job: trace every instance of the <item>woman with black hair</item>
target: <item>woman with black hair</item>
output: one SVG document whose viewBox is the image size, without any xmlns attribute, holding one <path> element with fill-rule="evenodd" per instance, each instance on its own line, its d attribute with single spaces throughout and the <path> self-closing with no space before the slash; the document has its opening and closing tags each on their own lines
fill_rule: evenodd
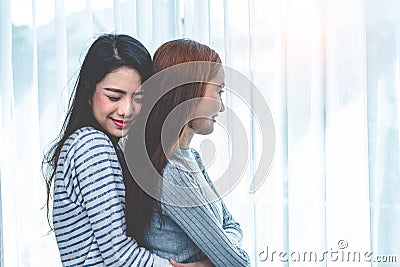
<svg viewBox="0 0 400 267">
<path fill-rule="evenodd" d="M 104 34 L 97 38 L 88 50 L 80 70 L 71 104 L 59 136 L 42 162 L 49 165 L 48 173 L 45 171 L 47 190 L 47 212 L 50 225 L 51 220 L 49 212 L 51 193 L 53 187 L 53 202 L 52 222 L 63 266 L 171 266 L 168 260 L 159 257 L 140 246 L 133 237 L 126 234 L 126 210 L 136 211 L 142 209 L 137 203 L 126 201 L 125 192 L 136 194 L 138 187 L 129 172 L 118 141 L 126 135 L 140 112 L 143 93 L 141 85 L 152 74 L 152 61 L 148 51 L 140 42 L 129 36 L 121 34 Z"/>
</svg>

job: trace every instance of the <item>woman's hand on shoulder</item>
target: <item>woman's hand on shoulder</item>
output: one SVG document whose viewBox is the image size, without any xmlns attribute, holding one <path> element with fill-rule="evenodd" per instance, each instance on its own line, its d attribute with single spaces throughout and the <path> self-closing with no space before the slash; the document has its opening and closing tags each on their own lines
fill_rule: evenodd
<svg viewBox="0 0 400 267">
<path fill-rule="evenodd" d="M 179 263 L 171 259 L 170 262 L 174 267 L 214 267 L 214 266 L 210 260 L 206 257 L 205 258 L 197 262 L 189 263 Z"/>
</svg>

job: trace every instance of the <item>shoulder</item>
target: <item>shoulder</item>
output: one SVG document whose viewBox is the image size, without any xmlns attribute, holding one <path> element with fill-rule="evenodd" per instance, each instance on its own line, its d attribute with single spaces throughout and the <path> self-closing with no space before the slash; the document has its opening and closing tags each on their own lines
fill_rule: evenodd
<svg viewBox="0 0 400 267">
<path fill-rule="evenodd" d="M 66 140 L 75 143 L 97 142 L 103 142 L 112 145 L 111 141 L 106 134 L 101 131 L 98 130 L 91 127 L 84 127 L 78 129 L 70 135 L 70 137 Z"/>
<path fill-rule="evenodd" d="M 177 185 L 192 187 L 193 186 L 198 186 L 199 182 L 199 174 L 201 174 L 201 170 L 200 165 L 198 161 L 197 156 L 199 157 L 199 154 L 194 154 L 196 158 L 196 161 L 192 160 L 189 160 L 178 153 L 175 153 L 168 158 L 167 163 L 163 170 L 163 179 L 168 182 Z"/>
<path fill-rule="evenodd" d="M 78 129 L 69 136 L 65 143 L 66 146 L 76 146 L 88 144 L 95 145 L 97 144 L 101 144 L 113 146 L 111 142 L 111 141 L 106 134 L 102 132 L 91 127 L 84 127 Z"/>
<path fill-rule="evenodd" d="M 190 148 L 200 169 L 201 170 L 204 177 L 208 184 L 212 184 L 212 182 L 208 175 L 208 174 L 204 165 L 202 161 L 201 157 L 199 153 L 196 149 L 192 148 Z"/>
<path fill-rule="evenodd" d="M 109 153 L 116 153 L 113 145 L 111 141 L 106 134 L 102 132 L 91 127 L 82 127 L 73 132 L 65 142 L 62 151 L 68 156 L 74 155 L 79 157 L 79 155 L 84 154 L 90 154 L 91 151 L 100 150 Z"/>
<path fill-rule="evenodd" d="M 196 149 L 191 147 L 190 149 L 191 151 L 194 155 L 196 159 L 199 158 L 201 158 L 199 153 Z"/>
<path fill-rule="evenodd" d="M 188 170 L 178 161 L 174 159 L 168 159 L 167 163 L 164 168 L 162 174 L 163 178 L 167 181 L 171 182 L 175 184 L 180 184 L 182 180 L 183 177 L 190 176 L 189 174 L 190 174 Z"/>
<path fill-rule="evenodd" d="M 204 171 L 205 167 L 202 161 L 201 157 L 199 153 L 196 149 L 192 148 L 190 148 L 190 149 L 194 156 L 196 161 L 202 171 L 203 169 Z"/>
</svg>

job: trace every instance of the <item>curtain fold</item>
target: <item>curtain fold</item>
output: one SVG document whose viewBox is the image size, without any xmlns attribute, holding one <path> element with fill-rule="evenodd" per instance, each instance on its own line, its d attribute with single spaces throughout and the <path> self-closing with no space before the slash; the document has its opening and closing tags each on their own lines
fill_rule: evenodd
<svg viewBox="0 0 400 267">
<path fill-rule="evenodd" d="M 3 237 L 3 227 L 0 227 L 0 266 L 4 266 L 4 260 Z M 0 171 L 0 202 L 1 204 L 1 169 Z M 0 220 L 1 222 L 2 220 L 2 209 L 0 204 Z M 1 123 L 1 110 L 0 108 L 0 125 Z M 0 137 L 1 138 L 2 138 L 1 134 Z"/>
<path fill-rule="evenodd" d="M 326 37 L 326 72 L 325 76 L 326 94 L 325 98 L 326 114 L 326 179 L 327 239 L 328 249 L 331 245 L 336 249 L 341 249 L 339 244 L 340 240 L 345 240 L 350 248 L 360 251 L 370 251 L 370 228 L 369 219 L 368 150 L 367 142 L 368 138 L 367 128 L 366 83 L 367 74 L 366 57 L 368 46 L 366 39 L 365 8 L 364 1 L 353 1 L 345 4 L 350 8 L 344 10 L 340 8 L 345 2 L 334 3 L 330 1 L 326 7 L 327 30 Z M 362 262 L 359 266 L 370 266 L 369 262 Z M 339 218 L 346 218 L 340 221 Z"/>
<path fill-rule="evenodd" d="M 153 35 L 153 26 L 152 21 L 153 23 L 152 1 L 138 0 L 136 2 L 137 30 L 137 35 L 136 37 L 148 48 L 150 52 L 155 50 L 154 49 L 156 48 L 153 44 L 152 40 L 154 36 Z"/>
<path fill-rule="evenodd" d="M 118 0 L 114 0 L 114 24 L 115 32 L 120 32 L 122 28 L 121 22 L 122 20 L 121 16 L 121 12 L 120 1 Z"/>
<path fill-rule="evenodd" d="M 15 177 L 15 168 L 13 161 L 15 154 L 15 142 L 14 138 L 15 134 L 14 127 L 14 97 L 12 59 L 12 34 L 11 11 L 11 1 L 0 1 L 0 31 L 1 35 L 0 42 L 0 80 L 2 84 L 1 95 L 0 99 L 2 112 L 1 127 L 1 156 L 0 154 L 1 199 L 2 221 L 1 220 L 2 235 L 1 250 L 4 255 L 2 258 L 2 266 L 13 266 L 14 260 L 18 258 L 17 226 L 15 217 L 9 215 L 15 214 L 16 206 L 14 195 L 15 189 L 15 180 L 11 178 Z"/>
<path fill-rule="evenodd" d="M 136 0 L 130 0 L 125 3 L 126 8 L 125 9 L 128 14 L 127 16 L 123 11 L 122 14 L 123 14 L 121 18 L 122 22 L 123 32 L 125 32 L 129 35 L 133 36 L 137 36 L 137 13 Z"/>
<path fill-rule="evenodd" d="M 29 33 L 29 38 L 31 46 L 30 51 L 31 56 L 26 59 L 26 64 L 30 66 L 25 74 L 18 75 L 18 68 L 14 66 L 15 71 L 14 80 L 19 78 L 31 82 L 29 83 L 20 83 L 16 81 L 14 86 L 15 98 L 14 106 L 15 110 L 15 115 L 14 119 L 15 123 L 16 153 L 13 163 L 15 167 L 15 174 L 18 194 L 14 194 L 16 205 L 16 212 L 19 238 L 25 241 L 18 245 L 18 250 L 21 266 L 27 265 L 42 266 L 44 259 L 41 247 L 36 244 L 41 244 L 42 236 L 42 220 L 45 215 L 44 211 L 40 207 L 44 204 L 43 183 L 41 183 L 41 175 L 40 170 L 41 160 L 39 130 L 38 78 L 37 29 L 37 22 L 36 1 L 34 0 L 26 8 L 30 10 L 32 15 L 32 27 Z M 16 53 L 13 53 L 13 64 L 18 61 Z M 23 224 L 19 222 L 31 222 L 28 224 Z"/>
<path fill-rule="evenodd" d="M 90 0 L 86 0 L 85 14 L 84 16 L 86 20 L 84 24 L 86 28 L 86 38 L 89 39 L 93 34 L 93 18 L 92 1 Z"/>
<path fill-rule="evenodd" d="M 287 142 L 288 208 L 288 251 L 317 251 L 325 247 L 325 190 L 325 176 L 321 168 L 324 164 L 324 113 L 323 98 L 325 89 L 321 81 L 323 77 L 317 74 L 323 73 L 321 51 L 321 32 L 318 26 L 321 22 L 319 15 L 321 11 L 317 1 L 308 1 L 302 3 L 298 2 L 289 4 L 286 9 L 287 15 L 286 36 L 287 40 L 286 57 L 286 66 L 287 76 L 286 91 Z M 322 262 L 319 266 L 326 264 Z"/>
<path fill-rule="evenodd" d="M 249 194 L 249 188 L 263 148 L 257 119 L 251 109 L 256 102 L 252 90 L 243 90 L 241 99 L 233 79 L 223 98 L 230 112 L 212 136 L 195 139 L 194 144 L 203 154 L 208 164 L 210 177 L 215 180 L 225 172 L 231 158 L 233 140 L 242 137 L 239 128 L 244 128 L 246 141 L 239 146 L 249 145 L 248 165 L 240 182 L 224 199 L 235 218 L 241 224 L 244 234 L 243 247 L 251 257 L 253 266 L 308 266 L 308 262 L 290 259 L 290 253 L 316 252 L 320 261 L 324 252 L 371 252 L 371 263 L 361 258 L 359 262 L 334 261 L 327 253 L 323 261 L 312 262 L 312 266 L 383 266 L 375 257 L 387 255 L 385 267 L 397 266 L 400 259 L 400 234 L 397 228 L 400 224 L 400 155 L 400 41 L 400 2 L 393 0 L 381 2 L 370 0 L 303 0 L 299 1 L 281 0 L 142 0 L 86 1 L 79 9 L 73 1 L 49 1 L 50 12 L 43 12 L 44 2 L 32 0 L 29 5 L 19 5 L 17 1 L 1 0 L 0 5 L 0 79 L 2 87 L 0 91 L 0 266 L 61 266 L 53 234 L 49 233 L 44 208 L 46 191 L 40 172 L 41 159 L 60 130 L 79 68 L 88 47 L 99 34 L 106 32 L 118 32 L 132 35 L 142 42 L 152 54 L 163 42 L 177 38 L 190 38 L 209 45 L 219 53 L 225 65 L 238 71 L 254 83 L 268 104 L 274 120 L 275 148 L 273 164 L 266 180 L 254 194 Z M 286 261 L 279 258 L 278 252 L 287 252 Z M 18 12 L 29 18 L 21 22 Z"/>
<path fill-rule="evenodd" d="M 177 38 L 177 28 L 179 21 L 176 7 L 177 3 L 176 1 L 160 0 L 153 0 L 153 4 L 151 10 L 152 14 L 152 32 L 153 34 L 151 42 L 151 52 L 153 52 L 163 43 L 167 40 L 171 40 Z"/>
<path fill-rule="evenodd" d="M 396 1 L 388 1 L 386 5 L 379 5 L 373 1 L 367 1 L 366 10 L 367 36 L 366 40 L 369 46 L 367 53 L 367 64 L 368 68 L 367 89 L 368 139 L 368 162 L 370 195 L 371 247 L 377 255 L 396 255 L 399 262 L 400 247 L 398 243 L 400 235 L 397 229 L 400 224 L 400 196 L 397 189 L 400 185 L 400 169 L 399 165 L 400 159 L 399 155 L 400 151 L 399 130 L 400 118 L 399 114 L 400 106 L 400 71 L 399 67 L 400 61 L 400 48 L 399 44 L 400 32 L 400 19 L 393 5 L 399 6 Z M 377 262 L 373 266 L 379 266 Z"/>
</svg>

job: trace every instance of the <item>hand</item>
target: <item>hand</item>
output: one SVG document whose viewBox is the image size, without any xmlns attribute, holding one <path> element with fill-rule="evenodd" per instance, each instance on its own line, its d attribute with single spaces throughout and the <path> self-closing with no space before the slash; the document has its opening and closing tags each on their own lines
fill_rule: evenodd
<svg viewBox="0 0 400 267">
<path fill-rule="evenodd" d="M 171 259 L 170 258 L 170 263 L 175 267 L 214 267 L 214 266 L 210 260 L 206 257 L 205 258 L 197 262 L 189 263 L 179 263 Z"/>
</svg>

